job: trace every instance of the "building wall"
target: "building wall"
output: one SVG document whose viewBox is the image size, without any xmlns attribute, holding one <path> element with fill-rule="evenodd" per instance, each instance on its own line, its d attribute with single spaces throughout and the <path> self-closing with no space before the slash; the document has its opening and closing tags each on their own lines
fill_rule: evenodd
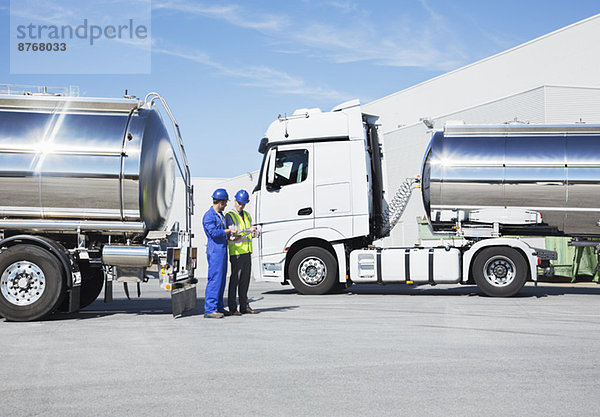
<svg viewBox="0 0 600 417">
<path fill-rule="evenodd" d="M 546 106 L 545 110 L 547 123 L 574 123 L 578 122 L 593 123 L 600 123 L 600 88 L 584 88 L 551 86 L 545 89 L 546 99 Z"/>
</svg>

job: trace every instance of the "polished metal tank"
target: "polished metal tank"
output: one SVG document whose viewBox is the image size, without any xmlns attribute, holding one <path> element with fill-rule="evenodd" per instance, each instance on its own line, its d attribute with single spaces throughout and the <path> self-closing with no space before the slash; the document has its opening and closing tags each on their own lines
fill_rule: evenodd
<svg viewBox="0 0 600 417">
<path fill-rule="evenodd" d="M 537 211 L 542 214 L 542 224 L 523 226 L 521 230 L 530 234 L 558 234 L 588 236 L 600 235 L 600 125 L 531 125 L 469 126 L 465 125 L 449 126 L 442 132 L 435 133 L 429 145 L 422 167 L 422 191 L 425 208 L 434 231 L 448 230 L 448 222 L 439 217 L 441 211 L 461 210 L 467 217 L 470 211 L 490 208 L 525 209 Z M 513 228 L 513 232 L 518 232 L 520 228 Z"/>
<path fill-rule="evenodd" d="M 136 99 L 99 99 L 42 95 L 38 96 L 0 96 L 0 218 L 7 219 L 7 224 L 36 224 L 42 227 L 47 220 L 53 219 L 55 227 L 83 220 L 90 223 L 77 223 L 99 231 L 128 230 L 127 224 L 138 224 L 130 229 L 137 231 L 159 230 L 165 225 L 173 200 L 175 177 L 175 159 L 170 139 L 159 113 Z"/>
</svg>

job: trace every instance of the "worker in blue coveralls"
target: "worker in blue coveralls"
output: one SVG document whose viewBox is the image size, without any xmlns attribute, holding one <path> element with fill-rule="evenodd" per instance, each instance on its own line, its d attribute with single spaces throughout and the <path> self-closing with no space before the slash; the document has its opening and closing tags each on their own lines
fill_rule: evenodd
<svg viewBox="0 0 600 417">
<path fill-rule="evenodd" d="M 227 241 L 232 230 L 226 228 L 225 218 L 223 213 L 229 199 L 226 189 L 219 188 L 212 193 L 213 205 L 203 216 L 203 225 L 207 240 L 208 281 L 206 286 L 205 295 L 205 305 L 204 318 L 222 318 L 230 313 L 224 309 L 223 297 L 226 281 L 227 265 L 228 261 L 227 256 Z"/>
</svg>

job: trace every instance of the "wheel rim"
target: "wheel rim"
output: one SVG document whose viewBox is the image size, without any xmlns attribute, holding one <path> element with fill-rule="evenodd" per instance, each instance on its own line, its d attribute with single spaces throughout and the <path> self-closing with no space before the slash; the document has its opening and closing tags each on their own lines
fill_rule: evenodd
<svg viewBox="0 0 600 417">
<path fill-rule="evenodd" d="M 483 270 L 483 274 L 486 280 L 492 285 L 496 287 L 503 287 L 509 285 L 514 281 L 516 272 L 517 272 L 515 265 L 512 260 L 507 257 L 498 255 L 491 258 L 485 263 Z"/>
<path fill-rule="evenodd" d="M 39 300 L 45 290 L 46 284 L 45 276 L 41 268 L 37 265 L 28 261 L 20 261 L 12 264 L 5 269 L 0 279 L 0 290 L 4 298 L 13 305 L 22 306 L 30 305 Z"/>
<path fill-rule="evenodd" d="M 305 284 L 310 286 L 314 286 L 318 285 L 323 282 L 327 274 L 327 268 L 325 264 L 321 259 L 314 257 L 310 257 L 303 260 L 300 264 L 298 268 L 298 275 L 301 281 Z"/>
</svg>

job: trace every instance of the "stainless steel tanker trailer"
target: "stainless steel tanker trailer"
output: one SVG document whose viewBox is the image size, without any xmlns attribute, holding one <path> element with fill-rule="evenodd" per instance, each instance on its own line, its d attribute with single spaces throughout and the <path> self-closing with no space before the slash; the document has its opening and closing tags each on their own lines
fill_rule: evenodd
<svg viewBox="0 0 600 417">
<path fill-rule="evenodd" d="M 105 287 L 105 301 L 112 301 L 112 282 L 123 282 L 129 298 L 127 283 L 141 284 L 151 277 L 158 278 L 161 287 L 171 293 L 174 316 L 194 307 L 196 298 L 194 271 L 196 267 L 196 249 L 191 246 L 191 218 L 193 210 L 193 193 L 188 165 L 178 126 L 164 99 L 154 92 L 142 100 L 130 97 L 119 99 L 88 98 L 45 95 L 0 95 L 0 315 L 15 321 L 36 320 L 58 310 L 72 312 L 91 304 Z M 185 225 L 167 224 L 174 194 L 177 168 L 184 184 L 186 214 Z M 176 139 L 172 141 L 156 104 L 161 103 L 171 121 Z"/>
<path fill-rule="evenodd" d="M 600 236 L 600 126 L 579 124 L 558 126 L 544 125 L 520 125 L 480 126 L 454 125 L 434 134 L 425 155 L 422 170 L 422 193 L 425 210 L 434 232 L 458 232 L 463 236 L 498 235 L 561 235 L 583 237 Z"/>
<path fill-rule="evenodd" d="M 254 253 L 257 280 L 292 283 L 301 294 L 322 294 L 336 287 L 355 283 L 476 284 L 489 296 L 510 296 L 516 294 L 528 280 L 537 281 L 539 267 L 547 274 L 552 274 L 551 260 L 556 258 L 557 252 L 531 247 L 521 236 L 570 236 L 574 245 L 600 247 L 588 237 L 600 237 L 600 126 L 581 124 L 553 126 L 547 125 L 512 124 L 475 126 L 456 123 L 434 133 L 424 156 L 420 175 L 406 180 L 396 194 L 385 192 L 383 163 L 394 164 L 380 143 L 377 117 L 363 112 L 358 101 L 351 101 L 326 112 L 315 109 L 300 109 L 290 116 L 280 117 L 270 125 L 258 149 L 264 156 L 258 183 L 254 191 L 256 219 L 262 233 Z M 404 212 L 413 190 L 420 187 L 430 229 L 433 233 L 450 237 L 455 244 L 438 247 L 383 247 L 380 239 L 387 237 Z"/>
</svg>

